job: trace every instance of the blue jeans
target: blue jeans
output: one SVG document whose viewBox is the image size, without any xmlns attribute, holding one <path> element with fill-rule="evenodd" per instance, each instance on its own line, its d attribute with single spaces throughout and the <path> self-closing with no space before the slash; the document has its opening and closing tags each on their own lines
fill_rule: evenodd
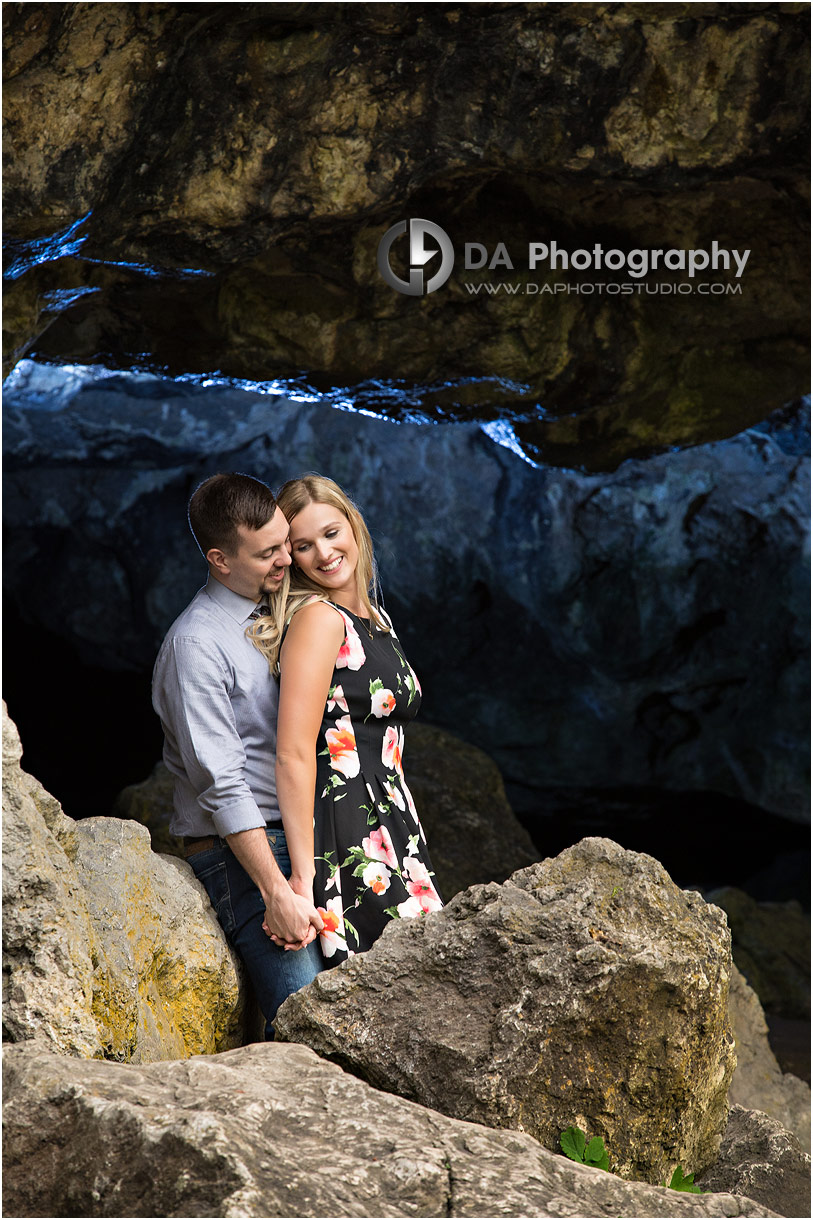
<svg viewBox="0 0 813 1220">
<path fill-rule="evenodd" d="M 300 950 L 285 950 L 277 946 L 262 929 L 265 906 L 259 890 L 224 840 L 220 839 L 208 850 L 194 854 L 188 860 L 199 881 L 204 885 L 219 921 L 228 939 L 243 960 L 265 1019 L 265 1040 L 273 1040 L 273 1020 L 280 1005 L 288 996 L 313 980 L 325 966 L 317 940 Z M 286 878 L 290 875 L 291 867 L 284 829 L 275 826 L 267 828 L 267 837 L 280 870 Z"/>
</svg>

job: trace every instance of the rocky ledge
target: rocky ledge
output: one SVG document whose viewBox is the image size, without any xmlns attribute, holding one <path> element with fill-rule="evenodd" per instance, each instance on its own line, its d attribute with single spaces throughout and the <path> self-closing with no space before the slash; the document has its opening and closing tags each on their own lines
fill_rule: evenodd
<svg viewBox="0 0 813 1220">
<path fill-rule="evenodd" d="M 6 810 L 3 899 L 5 1039 L 4 1140 L 6 1213 L 24 1216 L 481 1215 L 710 1216 L 795 1215 L 809 1175 L 809 1158 L 782 1122 L 803 1136 L 810 1089 L 780 1072 L 769 1050 L 759 1001 L 732 967 L 725 916 L 696 893 L 679 891 L 656 861 L 601 839 L 584 840 L 558 857 L 516 872 L 503 884 L 474 885 L 431 917 L 392 925 L 371 951 L 327 972 L 283 1006 L 278 1020 L 285 1034 L 314 1046 L 234 1046 L 252 1033 L 240 972 L 198 883 L 184 863 L 149 851 L 147 829 L 111 817 L 74 822 L 20 765 L 20 741 L 7 718 L 3 733 Z M 605 1137 L 614 1174 L 573 1164 L 557 1154 L 559 1133 L 572 1123 Z M 661 1187 L 678 1161 L 687 1173 L 705 1169 L 712 1194 L 697 1197 Z M 726 1096 L 734 1069 L 734 1040 L 743 1060 L 736 1108 L 729 1124 Z"/>
</svg>

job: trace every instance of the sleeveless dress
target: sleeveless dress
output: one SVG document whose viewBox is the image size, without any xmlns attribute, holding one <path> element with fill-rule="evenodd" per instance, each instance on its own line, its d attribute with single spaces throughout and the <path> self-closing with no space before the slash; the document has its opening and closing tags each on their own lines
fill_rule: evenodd
<svg viewBox="0 0 813 1220">
<path fill-rule="evenodd" d="M 315 900 L 326 925 L 319 939 L 324 957 L 331 966 L 369 948 L 392 918 L 416 917 L 441 908 L 424 836 L 403 772 L 404 728 L 420 707 L 420 686 L 395 634 L 382 631 L 363 619 L 330 601 L 345 623 L 345 638 L 338 654 L 317 744 L 317 771 L 315 817 Z"/>
</svg>

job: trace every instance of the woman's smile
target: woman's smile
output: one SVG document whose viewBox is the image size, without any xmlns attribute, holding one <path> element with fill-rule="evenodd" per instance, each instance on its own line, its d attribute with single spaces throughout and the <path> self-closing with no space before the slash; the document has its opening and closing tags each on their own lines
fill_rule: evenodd
<svg viewBox="0 0 813 1220">
<path fill-rule="evenodd" d="M 351 609 L 356 609 L 358 595 L 356 576 L 359 554 L 357 544 L 349 521 L 340 510 L 329 504 L 310 502 L 292 519 L 290 536 L 292 559 L 301 572 L 315 584 L 323 588 Z"/>
</svg>

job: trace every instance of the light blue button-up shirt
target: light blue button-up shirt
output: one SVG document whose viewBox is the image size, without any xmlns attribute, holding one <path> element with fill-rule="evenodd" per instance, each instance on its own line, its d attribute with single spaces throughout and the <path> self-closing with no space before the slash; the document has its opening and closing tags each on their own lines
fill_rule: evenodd
<svg viewBox="0 0 813 1220">
<path fill-rule="evenodd" d="M 211 576 L 206 584 L 172 625 L 162 645 L 153 672 L 153 705 L 161 720 L 165 738 L 163 761 L 175 777 L 174 812 L 169 831 L 178 836 L 225 835 L 281 821 L 275 786 L 276 727 L 279 691 L 265 658 L 244 634 L 257 603 L 236 593 Z"/>
</svg>

